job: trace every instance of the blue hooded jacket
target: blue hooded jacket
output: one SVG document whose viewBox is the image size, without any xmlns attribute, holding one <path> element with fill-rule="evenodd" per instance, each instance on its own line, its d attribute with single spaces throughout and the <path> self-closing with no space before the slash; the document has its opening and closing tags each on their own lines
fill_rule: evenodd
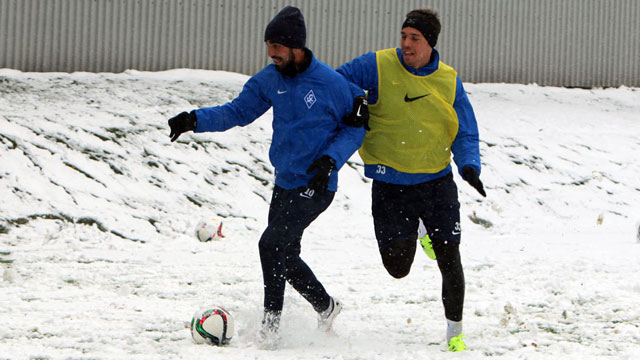
<svg viewBox="0 0 640 360">
<path fill-rule="evenodd" d="M 341 75 L 325 64 L 317 60 L 309 50 L 312 57 L 311 62 L 307 69 L 293 78 L 285 77 L 271 64 L 249 79 L 236 99 L 223 105 L 194 110 L 197 118 L 197 126 L 194 132 L 221 132 L 236 126 L 246 126 L 265 113 L 269 108 L 273 106 L 273 136 L 269 154 L 270 160 L 276 171 L 275 184 L 288 190 L 306 186 L 313 175 L 305 173 L 312 162 L 323 155 L 327 155 L 334 159 L 337 170 L 332 172 L 328 187 L 330 191 L 337 191 L 338 171 L 361 145 L 366 131 L 362 128 L 350 127 L 342 124 L 342 117 L 352 111 L 354 97 L 365 95 L 362 90 L 355 91 Z"/>
<path fill-rule="evenodd" d="M 454 161 L 460 174 L 463 166 L 471 166 L 480 174 L 481 166 L 479 150 L 479 137 L 477 123 L 474 112 L 463 86 L 461 79 L 457 76 L 456 93 L 453 107 L 458 117 L 459 125 L 458 133 L 451 146 Z M 337 71 L 352 83 L 368 91 L 368 104 L 375 104 L 378 99 L 378 68 L 375 52 L 368 52 L 339 67 Z M 451 164 L 438 173 L 430 174 L 423 173 L 413 174 L 401 172 L 387 166 L 384 172 L 378 171 L 377 165 L 365 165 L 365 175 L 376 180 L 399 185 L 413 185 L 433 180 L 448 175 L 452 171 Z M 404 62 L 401 50 L 397 48 L 398 57 L 406 70 L 415 76 L 426 76 L 438 69 L 439 59 L 439 53 L 434 49 L 429 63 L 418 70 L 408 66 Z"/>
</svg>

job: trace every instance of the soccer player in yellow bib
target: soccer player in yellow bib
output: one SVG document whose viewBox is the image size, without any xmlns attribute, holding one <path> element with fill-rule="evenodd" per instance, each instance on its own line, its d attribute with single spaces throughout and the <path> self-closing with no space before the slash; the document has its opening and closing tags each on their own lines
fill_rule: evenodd
<svg viewBox="0 0 640 360">
<path fill-rule="evenodd" d="M 401 279 L 409 273 L 416 252 L 419 224 L 423 222 L 426 232 L 421 243 L 430 257 L 435 257 L 442 276 L 442 298 L 447 325 L 446 338 L 449 350 L 460 351 L 467 349 L 462 337 L 462 323 L 465 283 L 459 248 L 461 236 L 459 204 L 457 190 L 452 173 L 451 154 L 462 177 L 482 195 L 487 196 L 479 176 L 481 169 L 477 121 L 461 80 L 454 69 L 440 61 L 440 56 L 435 47 L 441 26 L 438 14 L 430 9 L 418 9 L 408 13 L 401 29 L 401 47 L 367 53 L 341 66 L 337 71 L 354 84 L 367 91 L 369 117 L 347 118 L 348 126 L 363 126 L 368 130 L 359 153 L 365 165 L 365 175 L 372 179 L 372 212 L 376 237 L 383 264 L 391 276 Z"/>
</svg>

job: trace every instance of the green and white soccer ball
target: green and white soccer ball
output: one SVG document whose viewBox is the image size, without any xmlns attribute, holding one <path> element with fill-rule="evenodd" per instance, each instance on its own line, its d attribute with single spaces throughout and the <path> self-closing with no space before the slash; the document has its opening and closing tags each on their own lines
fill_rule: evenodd
<svg viewBox="0 0 640 360">
<path fill-rule="evenodd" d="M 222 232 L 223 222 L 221 218 L 215 217 L 205 219 L 201 220 L 196 227 L 195 234 L 199 241 L 204 242 L 221 239 L 223 236 Z"/>
<path fill-rule="evenodd" d="M 202 308 L 195 312 L 191 321 L 190 329 L 192 337 L 195 343 L 200 344 L 206 344 L 219 346 L 226 345 L 230 342 L 234 334 L 234 320 L 229 312 L 219 306 L 210 306 Z"/>
</svg>

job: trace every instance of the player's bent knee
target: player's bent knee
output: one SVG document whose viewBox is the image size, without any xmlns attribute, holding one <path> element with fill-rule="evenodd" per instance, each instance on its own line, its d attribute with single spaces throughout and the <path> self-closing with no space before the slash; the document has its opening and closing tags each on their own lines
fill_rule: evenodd
<svg viewBox="0 0 640 360">
<path fill-rule="evenodd" d="M 385 268 L 392 277 L 399 279 L 404 277 L 408 275 L 410 271 L 413 259 L 406 256 L 398 255 L 400 256 L 393 256 L 387 253 L 382 255 L 383 264 Z"/>
<path fill-rule="evenodd" d="M 277 242 L 275 237 L 271 236 L 264 236 L 268 234 L 264 234 L 261 238 L 258 243 L 258 246 L 260 253 L 272 253 L 277 252 L 278 248 L 278 242 Z"/>
<path fill-rule="evenodd" d="M 384 265 L 389 274 L 393 277 L 397 279 L 400 279 L 408 275 L 410 271 L 410 267 L 402 266 L 398 266 L 395 264 L 391 264 L 389 265 L 385 263 Z"/>
<path fill-rule="evenodd" d="M 391 276 L 398 279 L 406 276 L 409 274 L 415 253 L 415 248 L 412 249 L 411 246 L 405 246 L 401 243 L 393 246 L 380 247 L 380 253 L 382 258 L 383 264 L 385 268 Z"/>
</svg>

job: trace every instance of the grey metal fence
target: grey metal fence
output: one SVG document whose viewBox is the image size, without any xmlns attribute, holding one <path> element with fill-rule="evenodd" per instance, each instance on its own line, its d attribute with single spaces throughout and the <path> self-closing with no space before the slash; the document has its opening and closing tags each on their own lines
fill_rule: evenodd
<svg viewBox="0 0 640 360">
<path fill-rule="evenodd" d="M 26 71 L 61 71 L 120 72 L 127 69 L 154 71 L 175 68 L 214 69 L 254 74 L 269 62 L 262 39 L 266 23 L 286 4 L 301 7 L 306 19 L 308 35 L 307 43 L 319 59 L 335 67 L 367 51 L 398 46 L 400 27 L 406 13 L 413 8 L 431 7 L 440 12 L 443 26 L 438 45 L 443 61 L 455 67 L 465 82 L 501 82 L 564 86 L 640 86 L 640 0 L 434 0 L 426 1 L 404 0 L 392 1 L 376 0 L 34 0 L 0 0 L 0 68 L 11 68 Z"/>
</svg>

